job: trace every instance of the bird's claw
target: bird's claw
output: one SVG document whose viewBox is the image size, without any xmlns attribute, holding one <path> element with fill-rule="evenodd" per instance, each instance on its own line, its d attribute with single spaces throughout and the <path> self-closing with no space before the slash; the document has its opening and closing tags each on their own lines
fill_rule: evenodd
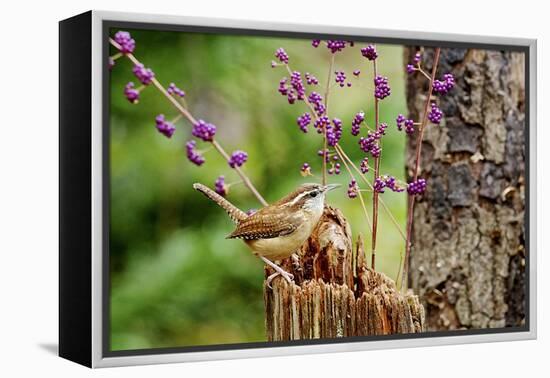
<svg viewBox="0 0 550 378">
<path fill-rule="evenodd" d="M 286 272 L 276 272 L 272 274 L 266 279 L 266 283 L 269 288 L 272 289 L 271 283 L 276 277 L 280 275 L 281 276 L 290 284 L 292 283 L 294 279 L 294 275 L 290 273 Z"/>
</svg>

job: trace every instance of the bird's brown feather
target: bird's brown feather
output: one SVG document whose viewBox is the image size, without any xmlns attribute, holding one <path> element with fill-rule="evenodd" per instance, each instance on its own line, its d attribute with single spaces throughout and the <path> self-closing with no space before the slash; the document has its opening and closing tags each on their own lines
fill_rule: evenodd
<svg viewBox="0 0 550 378">
<path fill-rule="evenodd" d="M 262 209 L 238 223 L 237 228 L 226 238 L 238 238 L 248 240 L 274 238 L 287 235 L 295 231 L 300 221 L 292 214 L 284 213 L 275 213 L 268 207 L 263 209 Z"/>
</svg>

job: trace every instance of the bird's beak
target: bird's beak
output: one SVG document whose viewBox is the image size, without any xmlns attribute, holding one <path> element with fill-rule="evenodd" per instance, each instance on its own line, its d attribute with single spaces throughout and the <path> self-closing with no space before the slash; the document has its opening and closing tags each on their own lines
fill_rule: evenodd
<svg viewBox="0 0 550 378">
<path fill-rule="evenodd" d="M 323 192 L 327 192 L 336 188 L 340 187 L 342 185 L 338 184 L 329 184 L 323 187 Z"/>
</svg>

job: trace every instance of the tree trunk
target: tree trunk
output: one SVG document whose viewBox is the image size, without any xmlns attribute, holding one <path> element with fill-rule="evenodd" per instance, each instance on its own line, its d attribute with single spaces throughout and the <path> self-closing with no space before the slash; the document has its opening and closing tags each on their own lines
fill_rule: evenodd
<svg viewBox="0 0 550 378">
<path fill-rule="evenodd" d="M 410 263 L 410 286 L 420 297 L 426 309 L 426 325 L 428 330 L 517 326 L 524 324 L 526 295 L 524 233 L 525 187 L 525 108 L 525 61 L 522 53 L 483 50 L 443 49 L 437 77 L 451 71 L 456 79 L 456 86 L 449 94 L 436 98 L 445 115 L 440 126 L 429 124 L 426 128 L 422 151 L 420 176 L 428 180 L 427 190 L 416 202 Z M 420 120 L 428 84 L 424 75 L 409 75 L 407 86 L 408 106 L 411 118 Z M 407 157 L 407 176 L 412 177 L 414 166 L 415 137 L 409 139 Z M 434 49 L 426 49 L 422 58 L 424 67 L 430 72 Z M 405 60 L 409 62 L 416 51 L 413 47 L 405 52 Z"/>
<path fill-rule="evenodd" d="M 411 293 L 403 295 L 397 290 L 394 282 L 383 274 L 373 271 L 366 266 L 363 244 L 359 237 L 354 251 L 349 226 L 340 211 L 327 206 L 322 218 L 309 239 L 296 256 L 285 260 L 280 264 L 284 269 L 294 275 L 294 284 L 289 284 L 279 276 L 274 280 L 270 289 L 264 282 L 264 292 L 267 338 L 271 341 L 374 335 L 397 333 L 411 333 L 423 331 L 424 310 L 417 297 Z M 266 277 L 274 271 L 266 265 L 265 271 Z"/>
</svg>

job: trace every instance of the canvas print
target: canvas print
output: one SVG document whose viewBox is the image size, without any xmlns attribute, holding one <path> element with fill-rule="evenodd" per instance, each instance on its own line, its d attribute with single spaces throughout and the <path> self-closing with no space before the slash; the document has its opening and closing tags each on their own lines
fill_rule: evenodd
<svg viewBox="0 0 550 378">
<path fill-rule="evenodd" d="M 411 41 L 379 43 L 366 37 L 347 39 L 293 35 L 282 37 L 259 32 L 245 34 L 232 30 L 195 30 L 165 31 L 152 28 L 112 27 L 107 31 L 108 109 L 109 223 L 107 323 L 109 351 L 253 345 L 332 340 L 347 342 L 385 336 L 433 335 L 523 329 L 526 321 L 526 192 L 526 56 L 524 51 L 487 46 L 424 45 Z"/>
</svg>

